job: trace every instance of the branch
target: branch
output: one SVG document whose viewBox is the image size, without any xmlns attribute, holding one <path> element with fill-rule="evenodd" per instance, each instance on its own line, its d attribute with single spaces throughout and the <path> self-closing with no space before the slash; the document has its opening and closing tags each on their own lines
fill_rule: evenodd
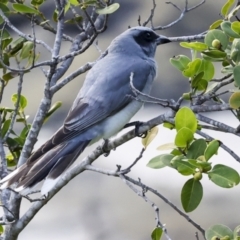
<svg viewBox="0 0 240 240">
<path fill-rule="evenodd" d="M 220 147 L 230 154 L 236 161 L 240 163 L 240 157 L 233 151 L 229 148 L 223 143 L 221 141 L 220 146 Z M 202 131 L 197 130 L 197 134 L 204 137 L 206 139 L 210 141 L 214 140 L 214 138 L 213 138 L 207 134 L 202 132 Z"/>
<path fill-rule="evenodd" d="M 236 129 L 231 127 L 230 126 L 223 123 L 207 117 L 200 114 L 197 114 L 197 119 L 200 121 L 207 123 L 216 127 L 227 133 L 231 133 L 235 135 L 240 136 L 240 134 L 236 133 Z"/>
<path fill-rule="evenodd" d="M 191 106 L 192 111 L 196 113 L 204 112 L 208 112 L 221 111 L 232 110 L 232 109 L 229 104 L 227 104 L 223 103 L 225 104 L 211 105 L 203 105 Z"/>
<path fill-rule="evenodd" d="M 146 189 L 154 194 L 160 198 L 166 203 L 170 206 L 183 217 L 191 224 L 202 233 L 204 240 L 205 238 L 205 231 L 201 226 L 191 219 L 188 215 L 183 212 L 176 206 L 161 194 L 157 191 L 146 185 L 141 182 L 135 180 L 127 176 L 125 176 L 126 180 L 127 180 L 132 183 L 136 185 Z"/>
<path fill-rule="evenodd" d="M 172 22 L 164 26 L 159 26 L 152 28 L 155 30 L 161 30 L 169 28 L 181 21 L 185 15 L 187 13 L 199 7 L 205 3 L 205 0 L 202 1 L 198 4 L 190 8 L 188 8 L 188 0 L 185 0 L 185 6 L 183 10 L 175 4 L 171 2 L 166 2 L 166 4 L 170 4 L 177 9 L 177 10 L 181 12 L 180 16 L 179 17 L 179 18 Z"/>
<path fill-rule="evenodd" d="M 166 227 L 160 222 L 159 211 L 159 209 L 155 203 L 150 200 L 150 199 L 146 197 L 145 193 L 148 189 L 142 186 L 142 191 L 140 191 L 133 186 L 133 184 L 130 184 L 130 181 L 128 181 L 126 176 L 122 174 L 119 175 L 119 176 L 122 181 L 132 190 L 139 196 L 143 198 L 146 202 L 150 204 L 153 209 L 154 209 L 156 217 L 155 218 L 157 223 L 157 227 L 159 227 L 163 230 L 165 235 L 168 240 L 172 240 L 171 239 L 168 234 Z M 139 182 L 141 183 L 140 180 Z"/>
<path fill-rule="evenodd" d="M 148 18 L 142 25 L 145 26 L 150 22 L 152 30 L 153 28 L 154 30 L 153 23 L 153 18 L 155 13 L 156 5 L 157 7 L 155 0 L 152 0 L 153 7 L 150 12 L 150 16 Z M 140 19 L 139 20 L 140 22 Z"/>
<path fill-rule="evenodd" d="M 2 17 L 4 21 L 8 26 L 9 27 L 16 33 L 20 36 L 24 38 L 29 41 L 34 42 L 34 41 L 38 44 L 42 45 L 43 46 L 50 52 L 52 52 L 52 50 L 46 43 L 41 40 L 35 40 L 31 37 L 29 35 L 25 34 L 18 29 L 13 25 L 12 24 L 9 20 L 5 15 L 1 9 L 0 10 L 0 16 Z"/>
<path fill-rule="evenodd" d="M 11 132 L 13 128 L 17 115 L 19 111 L 19 110 L 21 95 L 23 80 L 23 73 L 20 73 L 18 85 L 17 94 L 17 100 L 15 106 L 15 110 L 14 108 L 13 114 L 11 118 L 11 122 L 7 132 L 4 137 L 3 139 L 3 143 L 5 143 Z"/>
<path fill-rule="evenodd" d="M 34 202 L 33 204 L 27 211 L 14 225 L 12 231 L 16 232 L 20 232 L 31 220 L 36 214 L 54 195 L 72 179 L 79 174 L 85 170 L 88 165 L 92 164 L 97 158 L 105 153 L 100 145 L 90 154 L 85 158 L 78 164 L 66 171 L 65 173 L 55 186 L 49 193 L 46 199 L 38 202 Z M 105 148 L 105 150 L 109 151 L 116 148 L 121 145 L 134 138 L 135 136 L 135 131 L 134 129 L 124 134 L 120 137 L 112 141 L 110 140 Z M 165 121 L 165 116 L 164 114 L 152 119 L 144 124 L 140 126 L 139 131 L 140 134 L 145 132 L 149 130 L 155 126 L 160 124 Z"/>
</svg>

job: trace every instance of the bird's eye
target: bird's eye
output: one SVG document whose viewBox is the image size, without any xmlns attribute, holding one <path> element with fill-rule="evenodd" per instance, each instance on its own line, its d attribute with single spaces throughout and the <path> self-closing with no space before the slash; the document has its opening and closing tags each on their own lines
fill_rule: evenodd
<svg viewBox="0 0 240 240">
<path fill-rule="evenodd" d="M 146 32 L 145 35 L 146 40 L 151 40 L 152 36 L 150 32 Z"/>
</svg>

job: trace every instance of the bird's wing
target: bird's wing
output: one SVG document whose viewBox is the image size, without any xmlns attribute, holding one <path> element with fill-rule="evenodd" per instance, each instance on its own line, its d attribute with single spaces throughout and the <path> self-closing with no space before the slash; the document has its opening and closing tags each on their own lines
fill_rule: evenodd
<svg viewBox="0 0 240 240">
<path fill-rule="evenodd" d="M 133 84 L 139 91 L 143 90 L 149 78 L 153 79 L 156 73 L 154 66 L 145 60 L 140 58 L 123 58 L 113 55 L 115 56 L 107 56 L 96 64 L 89 73 L 86 78 L 84 85 L 88 86 L 88 89 L 84 86 L 74 103 L 65 121 L 63 130 L 66 134 L 72 131 L 70 139 L 75 134 L 72 132 L 80 133 L 95 124 L 103 120 L 124 108 L 127 104 L 133 100 L 130 96 L 134 96 L 130 87 L 130 75 L 133 71 Z M 91 82 L 91 87 L 89 84 Z"/>
<path fill-rule="evenodd" d="M 124 108 L 133 99 L 129 96 L 133 94 L 130 85 L 130 75 L 132 71 L 134 73 L 133 80 L 134 86 L 140 91 L 143 89 L 149 77 L 154 78 L 156 73 L 155 71 L 155 67 L 147 61 L 140 58 L 130 58 L 115 56 L 111 56 L 107 55 L 106 57 L 97 62 L 87 75 L 83 86 L 72 106 L 71 110 L 70 110 L 63 126 L 43 145 L 35 152 L 30 157 L 28 160 L 29 163 L 34 161 L 57 145 L 67 140 L 72 139 L 93 125 L 100 122 L 110 116 Z"/>
</svg>

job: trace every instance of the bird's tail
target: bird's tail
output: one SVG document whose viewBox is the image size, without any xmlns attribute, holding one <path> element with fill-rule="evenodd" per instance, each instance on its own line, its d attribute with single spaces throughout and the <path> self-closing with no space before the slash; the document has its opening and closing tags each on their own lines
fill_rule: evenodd
<svg viewBox="0 0 240 240">
<path fill-rule="evenodd" d="M 60 176 L 67 168 L 73 164 L 73 163 L 86 147 L 90 141 L 85 141 L 81 142 L 75 141 L 68 141 L 57 145 L 34 161 L 27 161 L 25 164 L 18 168 L 0 181 L 1 186 L 0 189 L 3 189 L 9 187 L 14 184 L 14 190 L 24 195 L 32 188 L 40 182 L 45 179 L 41 191 L 42 195 L 44 195 L 50 191 L 54 186 L 58 180 Z"/>
</svg>

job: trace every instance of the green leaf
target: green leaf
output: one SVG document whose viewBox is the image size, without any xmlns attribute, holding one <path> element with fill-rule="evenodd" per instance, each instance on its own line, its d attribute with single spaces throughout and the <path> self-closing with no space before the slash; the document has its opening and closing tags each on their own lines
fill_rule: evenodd
<svg viewBox="0 0 240 240">
<path fill-rule="evenodd" d="M 188 77 L 192 77 L 198 73 L 199 71 L 200 65 L 201 67 L 202 60 L 198 58 L 197 58 L 188 64 L 186 69 L 182 72 L 183 76 Z"/>
<path fill-rule="evenodd" d="M 23 45 L 26 41 L 26 39 L 25 39 L 21 37 L 17 39 L 12 42 L 10 46 L 10 49 L 8 53 L 12 56 L 16 54 L 23 46 Z"/>
<path fill-rule="evenodd" d="M 13 9 L 17 11 L 18 12 L 24 13 L 37 14 L 37 15 L 41 13 L 37 10 L 33 8 L 22 4 L 17 3 L 13 3 L 15 4 L 12 4 Z"/>
<path fill-rule="evenodd" d="M 149 130 L 146 137 L 142 139 L 142 143 L 144 147 L 144 148 L 148 148 L 147 147 L 154 139 L 157 135 L 158 133 L 158 127 L 153 127 L 153 128 Z"/>
<path fill-rule="evenodd" d="M 175 145 L 178 147 L 186 147 L 192 142 L 193 138 L 194 138 L 193 133 L 189 128 L 184 127 L 180 129 L 177 133 L 175 139 Z"/>
<path fill-rule="evenodd" d="M 236 1 L 234 0 L 228 0 L 223 6 L 221 10 L 221 12 L 222 16 L 227 17 L 228 14 L 230 9 L 234 3 Z"/>
<path fill-rule="evenodd" d="M 0 233 L 1 235 L 4 231 L 4 229 L 2 225 L 0 225 Z"/>
<path fill-rule="evenodd" d="M 3 138 L 6 134 L 9 128 L 11 123 L 11 119 L 7 119 L 3 124 L 2 126 L 1 133 L 1 137 Z"/>
<path fill-rule="evenodd" d="M 199 73 L 195 76 L 193 78 L 191 82 L 191 86 L 194 88 L 196 88 L 198 85 L 199 81 L 203 78 L 204 72 L 201 72 Z"/>
<path fill-rule="evenodd" d="M 4 40 L 5 39 L 9 39 L 7 38 L 11 37 L 8 31 L 4 29 L 5 30 L 0 30 L 0 35 L 2 40 L 3 39 Z"/>
<path fill-rule="evenodd" d="M 231 66 L 227 66 L 222 69 L 221 72 L 225 74 L 232 74 L 233 72 L 233 68 L 234 70 L 233 66 L 229 65 Z"/>
<path fill-rule="evenodd" d="M 12 42 L 13 38 L 9 37 L 10 38 L 5 38 L 5 39 L 1 41 L 1 49 L 3 50 Z"/>
<path fill-rule="evenodd" d="M 202 58 L 201 64 L 198 71 L 200 72 L 203 71 L 204 73 L 203 79 L 208 80 L 206 81 L 210 81 L 213 78 L 215 73 L 215 69 L 213 63 L 207 60 L 203 59 Z"/>
<path fill-rule="evenodd" d="M 24 42 L 23 46 L 20 53 L 20 58 L 23 59 L 27 58 L 31 55 L 33 50 L 34 44 L 33 42 L 27 41 L 28 42 Z"/>
<path fill-rule="evenodd" d="M 58 13 L 56 9 L 53 13 L 52 18 L 54 22 L 58 22 Z"/>
<path fill-rule="evenodd" d="M 212 171 L 208 173 L 209 179 L 217 185 L 224 188 L 231 188 L 239 184 L 240 179 L 239 175 L 237 171 L 227 166 L 219 164 L 218 164 L 213 167 Z"/>
<path fill-rule="evenodd" d="M 14 139 L 10 137 L 8 137 L 6 141 L 8 145 L 9 146 L 13 149 L 20 147 L 19 146 L 18 142 Z"/>
<path fill-rule="evenodd" d="M 237 63 L 239 63 L 240 61 L 240 39 L 234 39 L 231 47 L 230 58 Z"/>
<path fill-rule="evenodd" d="M 240 34 L 240 23 L 237 21 L 233 22 L 232 21 L 231 26 L 232 30 L 238 34 L 239 36 Z"/>
<path fill-rule="evenodd" d="M 71 5 L 72 4 L 68 1 L 65 2 L 64 13 L 66 14 L 69 9 Z"/>
<path fill-rule="evenodd" d="M 79 4 L 78 0 L 69 0 L 70 3 L 75 6 L 78 6 Z"/>
<path fill-rule="evenodd" d="M 180 45 L 181 46 L 185 48 L 194 49 L 192 50 L 200 51 L 200 52 L 208 49 L 208 45 L 204 44 L 206 43 L 198 42 L 181 42 Z"/>
<path fill-rule="evenodd" d="M 170 58 L 170 63 L 176 68 L 181 71 L 185 70 L 187 67 L 188 63 L 192 62 L 191 61 L 187 56 L 183 55 L 180 55 L 176 56 L 172 58 Z"/>
<path fill-rule="evenodd" d="M 10 72 L 9 72 L 3 75 L 2 78 L 3 80 L 7 82 L 12 79 L 20 75 L 19 74 L 18 72 L 12 72 L 14 71 Z"/>
<path fill-rule="evenodd" d="M 101 14 L 99 15 L 106 14 L 111 14 L 118 10 L 119 6 L 120 7 L 119 3 L 114 3 L 102 9 L 96 9 L 96 13 Z"/>
<path fill-rule="evenodd" d="M 213 43 L 213 41 L 217 39 L 218 40 L 220 41 L 221 45 L 221 49 L 224 50 L 227 48 L 228 44 L 228 38 L 226 34 L 222 31 L 217 29 L 215 29 L 208 31 L 208 32 L 205 37 L 204 42 L 209 46 L 207 47 L 212 47 Z M 224 22 L 220 25 L 222 26 Z"/>
<path fill-rule="evenodd" d="M 2 60 L 5 65 L 9 66 L 9 58 L 8 54 L 4 53 L 3 55 L 3 59 Z M 5 68 L 4 65 L 0 63 L 0 68 Z"/>
<path fill-rule="evenodd" d="M 0 4 L 0 8 L 7 17 L 9 16 L 10 11 L 8 7 L 4 4 L 1 2 Z M 1 25 L 4 21 L 1 16 L 0 18 L 0 23 Z"/>
<path fill-rule="evenodd" d="M 238 65 L 239 66 L 235 66 L 233 70 L 234 81 L 237 86 L 240 87 L 240 66 Z"/>
<path fill-rule="evenodd" d="M 185 211 L 186 212 L 190 212 L 196 209 L 199 204 L 201 201 L 203 194 L 203 189 L 201 184 L 200 181 L 195 180 L 192 178 L 185 183 L 182 189 L 181 195 L 181 199 L 182 205 Z"/>
<path fill-rule="evenodd" d="M 31 124 L 26 124 L 28 125 L 24 127 L 21 132 L 20 135 L 21 138 L 24 139 L 26 138 L 31 127 Z"/>
<path fill-rule="evenodd" d="M 31 2 L 31 6 L 32 5 L 37 8 L 42 4 L 43 4 L 45 0 L 32 0 Z"/>
<path fill-rule="evenodd" d="M 218 28 L 223 21 L 222 19 L 218 19 L 220 20 L 216 20 L 214 23 L 213 22 L 209 28 L 209 30 L 212 30 Z"/>
<path fill-rule="evenodd" d="M 163 125 L 163 127 L 167 128 L 171 130 L 175 128 L 175 125 L 171 124 L 173 123 L 164 122 Z"/>
<path fill-rule="evenodd" d="M 189 163 L 203 172 L 209 172 L 212 168 L 211 164 L 213 164 L 209 162 L 205 162 L 202 160 L 188 159 L 188 161 Z M 205 157 L 201 156 L 199 157 L 198 158 L 198 159 L 203 158 Z"/>
<path fill-rule="evenodd" d="M 196 159 L 200 156 L 204 155 L 205 150 L 207 146 L 206 141 L 203 139 L 198 139 L 194 141 L 190 146 L 187 153 L 186 157 L 189 159 Z"/>
<path fill-rule="evenodd" d="M 83 17 L 82 16 L 78 16 L 76 17 L 65 21 L 66 24 L 74 24 L 79 23 L 83 21 Z"/>
<path fill-rule="evenodd" d="M 221 27 L 224 32 L 225 33 L 229 36 L 235 38 L 240 38 L 240 35 L 233 31 L 231 27 L 231 22 L 227 21 L 223 21 L 221 24 Z M 224 47 L 223 51 L 225 49 Z"/>
<path fill-rule="evenodd" d="M 204 156 L 207 162 L 214 154 L 217 154 L 219 146 L 220 146 L 220 142 L 217 140 L 212 140 L 208 145 L 204 153 Z"/>
<path fill-rule="evenodd" d="M 160 240 L 162 236 L 163 232 L 163 230 L 161 228 L 157 227 L 156 227 L 152 232 L 151 236 L 152 240 Z"/>
<path fill-rule="evenodd" d="M 197 120 L 195 115 L 191 109 L 187 107 L 182 107 L 177 113 L 175 119 L 176 129 L 178 132 L 181 128 L 185 127 L 189 129 L 194 133 L 197 129 Z"/>
<path fill-rule="evenodd" d="M 206 50 L 208 51 L 203 51 L 202 54 L 204 54 L 212 58 L 223 59 L 227 56 L 226 52 L 221 51 L 217 50 Z"/>
<path fill-rule="evenodd" d="M 236 226 L 238 227 L 235 227 L 233 234 L 234 240 L 238 240 L 240 236 L 240 225 Z"/>
<path fill-rule="evenodd" d="M 207 229 L 205 233 L 205 236 L 207 240 L 211 240 L 214 237 L 222 238 L 226 236 L 229 236 L 231 240 L 232 238 L 233 240 L 233 234 L 232 230 L 228 227 L 224 225 L 220 224 L 216 225 L 214 225 Z"/>
<path fill-rule="evenodd" d="M 26 107 L 28 102 L 27 101 L 26 97 L 25 97 L 22 95 L 20 95 L 19 107 L 20 109 L 18 110 L 23 111 L 25 107 Z M 18 98 L 18 94 L 13 94 L 11 99 L 14 104 L 15 105 L 16 105 Z"/>
<path fill-rule="evenodd" d="M 206 90 L 208 85 L 208 81 L 204 80 L 206 79 L 201 79 L 198 83 L 196 89 L 199 91 L 203 91 L 201 90 L 205 91 Z"/>
<path fill-rule="evenodd" d="M 174 166 L 178 171 L 178 172 L 185 176 L 191 175 L 195 173 L 195 171 L 196 167 L 195 167 L 188 162 L 189 161 L 183 160 L 177 160 L 179 161 L 174 161 L 173 167 Z"/>
<path fill-rule="evenodd" d="M 169 153 L 175 156 L 178 156 L 182 155 L 182 152 L 179 150 L 175 148 L 176 149 L 174 149 Z"/>
<path fill-rule="evenodd" d="M 17 163 L 16 162 L 13 155 L 10 153 L 6 155 L 7 165 L 8 167 L 12 167 L 16 166 Z"/>
<path fill-rule="evenodd" d="M 53 104 L 46 115 L 44 119 L 44 122 L 46 122 L 53 113 L 57 111 L 55 110 L 57 110 L 62 106 L 62 102 L 61 101 L 57 101 L 57 102 Z"/>
<path fill-rule="evenodd" d="M 206 90 L 208 85 L 208 83 L 204 78 L 203 80 L 204 74 L 204 72 L 200 72 L 192 79 L 191 84 L 192 88 L 200 91 L 201 90 Z"/>
<path fill-rule="evenodd" d="M 229 101 L 230 107 L 234 109 L 239 109 L 240 107 L 240 92 L 235 92 L 230 96 Z"/>
<path fill-rule="evenodd" d="M 174 155 L 170 154 L 164 154 L 157 156 L 152 159 L 148 162 L 147 167 L 154 168 L 152 169 L 157 169 L 162 168 L 167 166 L 172 167 L 171 162 L 171 161 L 174 157 Z"/>
</svg>

